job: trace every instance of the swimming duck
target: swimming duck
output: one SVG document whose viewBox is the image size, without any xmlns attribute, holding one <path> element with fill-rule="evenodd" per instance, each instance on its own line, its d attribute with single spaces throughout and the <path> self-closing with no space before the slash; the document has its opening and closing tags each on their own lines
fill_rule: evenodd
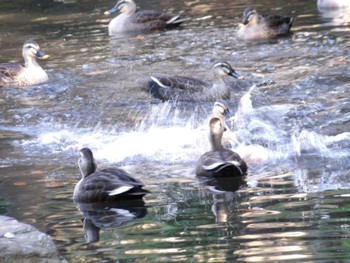
<svg viewBox="0 0 350 263">
<path fill-rule="evenodd" d="M 224 127 L 224 131 L 228 131 L 230 130 L 225 121 L 225 117 L 228 116 L 229 112 L 229 107 L 228 103 L 224 100 L 220 99 L 220 100 L 215 101 L 212 111 L 212 116 L 215 117 L 219 118 L 221 122 Z"/>
<path fill-rule="evenodd" d="M 114 13 L 118 11 L 121 13 L 110 22 L 108 27 L 109 35 L 114 35 L 119 33 L 130 32 L 148 32 L 156 30 L 171 29 L 179 26 L 180 24 L 188 19 L 180 15 L 175 15 L 161 12 L 153 10 L 137 10 L 136 3 L 132 0 L 119 0 L 115 6 L 111 9 L 105 12 L 106 16 L 107 15 Z"/>
<path fill-rule="evenodd" d="M 259 15 L 255 9 L 249 7 L 244 10 L 242 23 L 237 33 L 239 38 L 244 39 L 266 39 L 279 37 L 288 35 L 293 22 L 293 18 L 285 16 L 274 15 L 264 16 Z"/>
<path fill-rule="evenodd" d="M 118 168 L 107 168 L 96 172 L 97 167 L 92 151 L 88 148 L 84 148 L 80 150 L 80 157 L 78 163 L 79 168 L 83 178 L 77 183 L 74 190 L 73 199 L 76 202 L 92 202 L 115 201 L 126 199 L 140 199 L 149 192 L 141 188 L 145 185 L 140 181 L 131 177 L 126 171 Z"/>
<path fill-rule="evenodd" d="M 35 58 L 43 59 L 47 59 L 49 56 L 44 53 L 40 48 L 37 42 L 30 39 L 25 41 L 22 49 L 22 53 L 25 63 L 24 65 L 17 63 L 8 63 L 0 64 L 0 87 L 5 86 L 14 85 L 23 86 L 34 85 L 42 83 L 48 81 L 48 77 L 47 73 L 43 70 L 37 62 Z"/>
<path fill-rule="evenodd" d="M 229 108 L 227 101 L 223 100 L 218 100 L 214 103 L 212 111 L 212 116 L 215 117 L 219 118 L 224 129 L 224 130 L 222 138 L 222 145 L 226 148 L 230 149 L 231 147 L 230 139 L 231 135 L 231 133 L 230 129 L 227 124 L 225 120 L 226 116 L 227 118 L 229 114 L 230 113 Z"/>
<path fill-rule="evenodd" d="M 346 8 L 349 8 L 350 10 L 350 1 L 348 0 L 318 0 L 317 3 L 317 7 L 323 9 L 323 8 L 328 9 Z"/>
<path fill-rule="evenodd" d="M 242 176 L 246 175 L 247 171 L 247 166 L 244 160 L 235 152 L 231 150 L 224 148 L 222 144 L 222 138 L 224 130 L 222 123 L 218 117 L 212 117 L 209 123 L 210 129 L 210 134 L 209 138 L 211 145 L 211 150 L 203 154 L 199 159 L 196 168 L 196 176 L 216 176 L 220 177 L 231 176 Z"/>
<path fill-rule="evenodd" d="M 141 87 L 154 97 L 162 100 L 163 101 L 171 100 L 178 101 L 212 101 L 214 102 L 219 99 L 229 99 L 231 89 L 229 85 L 225 82 L 225 78 L 230 77 L 238 79 L 243 79 L 231 66 L 228 62 L 220 62 L 215 64 L 212 68 L 214 75 L 214 79 L 212 83 L 208 83 L 194 78 L 182 76 L 172 76 L 164 74 L 155 74 L 140 81 Z"/>
</svg>

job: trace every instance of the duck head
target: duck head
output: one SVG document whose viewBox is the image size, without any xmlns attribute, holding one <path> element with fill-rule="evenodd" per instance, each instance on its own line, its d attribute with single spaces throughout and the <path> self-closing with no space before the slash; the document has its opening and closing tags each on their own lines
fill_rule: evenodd
<svg viewBox="0 0 350 263">
<path fill-rule="evenodd" d="M 135 13 L 136 11 L 136 5 L 134 1 L 132 0 L 119 0 L 115 6 L 111 9 L 103 13 L 106 15 L 110 15 L 110 14 L 118 12 L 130 15 Z"/>
<path fill-rule="evenodd" d="M 31 39 L 27 40 L 26 40 L 23 46 L 22 53 L 26 63 L 30 62 L 31 61 L 35 61 L 37 57 L 38 58 L 41 59 L 45 59 L 49 58 L 49 55 L 45 54 L 40 48 L 37 42 Z"/>
<path fill-rule="evenodd" d="M 80 153 L 80 157 L 78 161 L 78 165 L 80 170 L 83 177 L 85 177 L 95 172 L 97 168 L 96 162 L 95 162 L 92 151 L 88 148 L 82 148 L 79 153 Z"/>
<path fill-rule="evenodd" d="M 226 101 L 219 99 L 221 100 L 217 100 L 214 104 L 212 112 L 213 112 L 213 116 L 222 117 L 228 116 L 230 112 L 229 109 L 229 107 Z"/>
<path fill-rule="evenodd" d="M 244 77 L 240 76 L 231 66 L 229 63 L 225 62 L 218 62 L 220 63 L 216 63 L 213 67 L 214 73 L 217 77 L 222 78 L 229 76 L 230 76 L 237 79 L 244 79 Z"/>
<path fill-rule="evenodd" d="M 242 23 L 243 25 L 252 24 L 258 24 L 260 19 L 260 17 L 256 10 L 250 7 L 249 7 L 245 9 L 243 13 L 243 18 Z"/>
</svg>

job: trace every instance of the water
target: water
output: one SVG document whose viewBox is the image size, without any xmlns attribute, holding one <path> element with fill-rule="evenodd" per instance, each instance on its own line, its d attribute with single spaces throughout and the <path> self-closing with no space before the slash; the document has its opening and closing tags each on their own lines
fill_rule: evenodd
<svg viewBox="0 0 350 263">
<path fill-rule="evenodd" d="M 0 62 L 19 61 L 22 43 L 27 38 L 34 38 L 52 59 L 39 62 L 48 72 L 51 82 L 28 88 L 7 87 L 0 90 L 1 123 L 0 127 L 1 151 L 0 212 L 33 225 L 52 236 L 61 254 L 71 262 L 254 262 L 304 261 L 345 262 L 349 260 L 349 144 L 349 25 L 344 15 L 335 19 L 330 13 L 318 12 L 314 1 L 265 1 L 263 6 L 256 1 L 214 1 L 186 2 L 147 1 L 142 7 L 176 12 L 182 11 L 193 18 L 182 29 L 129 38 L 107 37 L 107 26 L 110 19 L 102 14 L 115 3 L 89 0 L 83 3 L 76 1 L 3 1 L 0 6 Z M 245 181 L 222 182 L 200 181 L 194 175 L 195 162 L 200 155 L 208 149 L 207 126 L 212 104 L 160 103 L 139 90 L 136 81 L 141 75 L 154 72 L 178 74 L 207 78 L 208 70 L 218 59 L 229 61 L 238 72 L 249 80 L 274 80 L 276 84 L 252 89 L 245 83 L 230 100 L 231 112 L 236 115 L 236 121 L 230 124 L 237 142 L 236 149 L 249 163 L 249 173 Z M 123 204 L 112 209 L 102 208 L 96 219 L 112 218 L 112 225 L 99 231 L 99 243 L 86 243 L 81 219 L 90 215 L 79 210 L 71 199 L 73 189 L 80 176 L 77 166 L 78 150 L 86 145 L 94 151 L 99 167 L 119 165 L 144 182 L 152 193 L 145 197 L 145 204 L 137 204 L 128 209 Z M 249 43 L 236 40 L 234 33 L 243 9 L 249 4 L 263 13 L 272 11 L 296 17 L 292 37 L 269 42 Z"/>
</svg>

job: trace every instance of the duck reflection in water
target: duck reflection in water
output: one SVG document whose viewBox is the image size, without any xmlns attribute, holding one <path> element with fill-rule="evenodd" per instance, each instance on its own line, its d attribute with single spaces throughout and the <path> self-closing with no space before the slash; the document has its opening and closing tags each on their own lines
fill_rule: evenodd
<svg viewBox="0 0 350 263">
<path fill-rule="evenodd" d="M 147 214 L 147 209 L 143 200 L 124 200 L 126 201 L 121 201 L 109 203 L 77 203 L 78 210 L 82 212 L 84 217 L 83 222 L 83 227 L 85 235 L 86 242 L 89 243 L 98 242 L 100 235 L 100 229 L 107 228 L 114 228 L 128 223 L 134 220 L 142 218 Z"/>
<path fill-rule="evenodd" d="M 211 208 L 211 210 L 215 217 L 217 223 L 227 223 L 228 215 L 231 213 L 229 207 L 233 200 L 234 200 L 235 192 L 245 186 L 246 182 L 243 177 L 217 177 L 200 176 L 198 179 L 201 185 L 201 188 L 212 195 L 213 201 Z"/>
<path fill-rule="evenodd" d="M 149 76 L 144 76 L 137 81 L 141 85 L 142 89 L 150 94 L 154 97 L 163 101 L 187 101 L 191 102 L 202 101 L 210 101 L 214 102 L 219 99 L 229 99 L 231 94 L 232 87 L 227 83 L 226 79 L 231 77 L 239 80 L 243 79 L 231 66 L 228 62 L 217 62 L 212 68 L 213 77 L 212 82 L 205 82 L 195 78 L 183 76 L 174 76 L 163 74 L 153 74 Z"/>
</svg>

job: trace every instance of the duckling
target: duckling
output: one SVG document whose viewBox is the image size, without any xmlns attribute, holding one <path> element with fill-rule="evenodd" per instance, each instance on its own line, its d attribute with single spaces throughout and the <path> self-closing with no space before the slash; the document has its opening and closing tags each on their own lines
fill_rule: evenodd
<svg viewBox="0 0 350 263">
<path fill-rule="evenodd" d="M 272 15 L 266 16 L 260 16 L 256 10 L 249 7 L 244 10 L 242 23 L 237 33 L 238 37 L 242 39 L 267 39 L 279 37 L 288 35 L 292 26 L 293 18 L 285 16 Z"/>
<path fill-rule="evenodd" d="M 119 33 L 130 32 L 148 32 L 157 30 L 161 30 L 174 28 L 179 26 L 180 24 L 189 19 L 179 15 L 175 15 L 161 12 L 153 10 L 137 10 L 136 3 L 132 0 L 119 0 L 115 6 L 111 9 L 105 12 L 105 16 L 119 11 L 122 12 L 110 22 L 108 28 L 109 35 L 114 35 Z"/>
<path fill-rule="evenodd" d="M 24 65 L 17 63 L 6 63 L 0 64 L 0 87 L 12 85 L 21 86 L 36 85 L 48 81 L 48 77 L 47 73 L 43 70 L 37 62 L 35 58 L 44 59 L 50 58 L 48 54 L 47 56 L 40 48 L 37 42 L 31 39 L 25 41 L 22 50 L 22 55 L 24 59 L 25 63 Z"/>
<path fill-rule="evenodd" d="M 124 170 L 117 168 L 107 168 L 96 172 L 97 166 L 92 151 L 88 148 L 84 148 L 80 150 L 80 157 L 78 163 L 79 168 L 83 178 L 77 183 L 74 190 L 73 199 L 76 202 L 83 202 L 87 203 L 91 202 L 116 201 L 127 199 L 141 199 L 146 194 L 150 192 L 141 188 L 145 185 L 140 181 L 133 178 Z"/>
<path fill-rule="evenodd" d="M 231 87 L 225 82 L 225 78 L 230 77 L 238 79 L 243 79 L 231 66 L 228 62 L 218 62 L 212 68 L 215 78 L 212 83 L 205 82 L 194 78 L 182 76 L 172 76 L 164 74 L 154 74 L 147 78 L 140 81 L 143 90 L 145 90 L 154 97 L 163 101 L 171 100 L 176 101 L 210 101 L 214 102 L 219 99 L 229 99 L 230 95 Z"/>
<path fill-rule="evenodd" d="M 209 123 L 210 129 L 210 133 L 209 140 L 211 144 L 211 150 L 203 154 L 199 159 L 197 163 L 196 170 L 196 176 L 215 176 L 219 177 L 232 176 L 242 176 L 246 175 L 247 171 L 247 166 L 245 161 L 235 152 L 231 150 L 224 148 L 222 144 L 222 138 L 224 131 L 224 127 L 222 123 L 218 117 L 212 117 Z"/>
</svg>

